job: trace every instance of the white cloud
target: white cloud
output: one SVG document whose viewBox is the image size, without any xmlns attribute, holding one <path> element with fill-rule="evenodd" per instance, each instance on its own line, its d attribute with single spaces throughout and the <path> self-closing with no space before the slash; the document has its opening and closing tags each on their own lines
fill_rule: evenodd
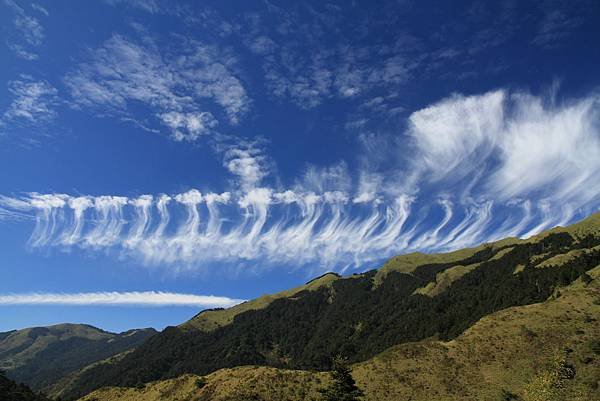
<svg viewBox="0 0 600 401">
<path fill-rule="evenodd" d="M 260 184 L 261 180 L 268 175 L 269 171 L 268 161 L 262 150 L 256 147 L 252 144 L 245 144 L 241 143 L 231 147 L 225 151 L 223 163 L 227 170 L 239 178 L 242 189 L 249 190 Z"/>
<path fill-rule="evenodd" d="M 156 0 L 125 0 L 127 1 L 121 0 L 104 0 L 109 4 L 113 6 L 123 4 L 131 7 L 138 8 L 146 12 L 153 14 L 159 13 L 162 9 Z"/>
<path fill-rule="evenodd" d="M 0 206 L 0 221 L 4 221 L 11 220 L 9 221 L 21 220 L 27 220 L 31 219 L 31 216 L 24 213 L 22 213 L 14 209 L 8 209 Z"/>
<path fill-rule="evenodd" d="M 50 15 L 47 9 L 41 5 L 36 3 L 32 3 L 31 6 L 31 8 L 39 12 L 47 17 Z"/>
<path fill-rule="evenodd" d="M 64 194 L 30 194 L 16 197 L 0 196 L 0 211 L 28 216 L 36 221 L 30 242 L 33 247 L 79 247 L 92 250 L 113 249 L 152 265 L 200 267 L 213 262 L 259 261 L 261 266 L 295 265 L 325 270 L 348 266 L 360 266 L 396 254 L 413 250 L 441 251 L 463 247 L 508 236 L 528 236 L 555 225 L 563 225 L 596 209 L 600 202 L 600 140 L 599 119 L 600 103 L 596 94 L 565 102 L 520 92 L 496 91 L 476 96 L 454 95 L 411 115 L 407 132 L 414 140 L 412 145 L 399 148 L 393 138 L 374 136 L 362 137 L 365 153 L 378 152 L 357 174 L 352 174 L 345 161 L 326 167 L 309 166 L 302 177 L 291 188 L 267 186 L 263 179 L 270 173 L 269 162 L 259 142 L 250 143 L 229 137 L 215 137 L 215 149 L 224 156 L 223 165 L 239 179 L 231 192 L 217 193 L 192 189 L 184 193 L 130 198 L 119 196 L 72 196 Z M 393 164 L 391 171 L 380 168 L 387 160 L 378 158 L 383 154 L 398 150 L 404 152 L 408 166 L 417 171 L 410 191 L 403 191 L 401 179 L 395 170 L 403 164 Z"/>
<path fill-rule="evenodd" d="M 354 203 L 381 202 L 378 195 L 383 182 L 383 176 L 379 174 L 375 173 L 369 173 L 363 170 L 359 177 L 358 190 L 356 195 L 353 200 Z"/>
<path fill-rule="evenodd" d="M 592 96 L 574 102 L 563 104 L 545 104 L 543 99 L 525 94 L 515 94 L 512 98 L 513 111 L 502 134 L 502 140 L 499 145 L 501 164 L 491 177 L 490 188 L 506 198 L 521 196 L 540 190 L 546 197 L 564 200 L 579 199 L 583 204 L 598 196 L 598 177 L 600 177 L 600 97 Z"/>
<path fill-rule="evenodd" d="M 34 81 L 30 76 L 21 76 L 21 80 L 16 80 L 8 82 L 8 87 L 12 100 L 7 108 L 0 116 L 0 137 L 4 134 L 10 134 L 11 136 L 30 144 L 36 143 L 35 137 L 46 132 L 46 125 L 56 117 L 56 112 L 55 110 L 59 103 L 58 93 L 56 89 L 48 83 L 44 81 Z"/>
<path fill-rule="evenodd" d="M 274 95 L 281 98 L 287 98 L 302 108 L 309 109 L 333 99 L 350 101 L 358 97 L 381 93 L 406 82 L 412 77 L 417 66 L 416 57 L 411 57 L 396 51 L 390 45 L 359 46 L 361 39 L 354 40 L 342 35 L 336 27 L 339 21 L 331 22 L 333 13 L 318 11 L 312 8 L 309 16 L 290 10 L 286 10 L 269 4 L 267 14 L 276 15 L 276 19 L 282 23 L 275 25 L 263 21 L 263 16 L 257 13 L 238 21 L 239 27 L 237 33 L 249 50 L 260 56 L 268 90 Z M 335 11 L 334 15 L 341 17 L 343 11 Z M 337 39 L 323 41 L 323 37 Z"/>
<path fill-rule="evenodd" d="M 24 9 L 15 2 L 11 0 L 4 0 L 4 5 L 10 9 L 13 15 L 13 22 L 17 35 L 8 38 L 7 45 L 20 57 L 30 61 L 38 58 L 37 54 L 25 49 L 23 45 L 31 47 L 37 47 L 41 45 L 45 38 L 44 29 L 38 19 L 27 14 Z M 34 6 L 32 8 L 43 13 L 44 12 Z M 16 40 L 22 43 L 13 43 Z"/>
<path fill-rule="evenodd" d="M 38 59 L 40 57 L 35 53 L 27 51 L 24 47 L 18 44 L 11 43 L 7 43 L 8 47 L 19 57 L 26 60 L 31 61 Z"/>
<path fill-rule="evenodd" d="M 299 267 L 310 265 L 314 272 L 350 265 L 357 266 L 395 254 L 412 250 L 443 250 L 472 245 L 507 234 L 522 235 L 570 220 L 574 215 L 572 210 L 551 204 L 527 203 L 525 219 L 521 217 L 525 208 L 508 204 L 495 206 L 491 201 L 454 204 L 447 199 L 439 200 L 445 214 L 441 218 L 436 211 L 419 205 L 414 197 L 401 195 L 394 198 L 384 197 L 359 202 L 344 191 L 304 192 L 298 188 L 279 191 L 264 187 L 237 193 L 202 193 L 194 188 L 181 194 L 155 196 L 145 195 L 131 199 L 119 196 L 75 197 L 63 194 L 31 194 L 21 198 L 7 197 L 0 198 L 0 208 L 35 218 L 35 226 L 30 241 L 32 247 L 78 247 L 90 250 L 113 249 L 152 265 L 199 267 L 211 262 L 260 261 L 265 266 L 292 264 Z M 497 210 L 522 221 L 510 227 L 503 226 L 490 230 L 490 223 Z"/>
<path fill-rule="evenodd" d="M 139 292 L 99 292 L 77 293 L 51 293 L 37 292 L 17 294 L 0 294 L 0 306 L 21 305 L 63 305 L 76 306 L 80 305 L 111 306 L 146 306 L 150 307 L 171 306 L 188 306 L 208 308 L 230 307 L 245 301 L 238 299 L 208 295 L 200 295 L 155 291 L 143 291 Z"/>
<path fill-rule="evenodd" d="M 276 49 L 277 45 L 273 40 L 266 36 L 262 35 L 257 37 L 253 39 L 248 42 L 248 46 L 253 53 L 260 55 L 266 55 L 272 53 Z"/>
<path fill-rule="evenodd" d="M 303 178 L 296 186 L 300 189 L 322 193 L 329 191 L 338 191 L 347 192 L 351 191 L 352 181 L 346 162 L 339 162 L 339 163 L 326 167 L 319 167 L 312 165 L 308 166 Z"/>
<path fill-rule="evenodd" d="M 552 96 L 535 96 L 525 92 L 508 93 L 500 90 L 481 95 L 469 96 L 456 95 L 411 114 L 409 133 L 416 145 L 416 157 L 410 154 L 420 185 L 429 180 L 447 186 L 463 178 L 469 183 L 466 187 L 468 192 L 494 199 L 505 200 L 516 198 L 533 197 L 556 202 L 574 202 L 578 207 L 598 198 L 600 166 L 600 99 L 596 94 L 560 103 Z"/>
<path fill-rule="evenodd" d="M 57 90 L 45 81 L 34 81 L 27 77 L 23 77 L 23 79 L 9 82 L 9 90 L 14 97 L 8 109 L 3 115 L 3 120 L 25 120 L 31 123 L 46 121 L 53 118 L 55 114 L 53 107 L 57 102 Z"/>
<path fill-rule="evenodd" d="M 185 140 L 190 141 L 194 141 L 202 135 L 208 135 L 212 129 L 218 125 L 217 121 L 210 112 L 203 112 L 183 113 L 172 111 L 167 113 L 163 113 L 160 117 L 163 123 L 169 127 L 172 131 L 172 135 L 175 140 L 180 141 Z"/>
<path fill-rule="evenodd" d="M 417 161 L 417 168 L 424 166 L 435 181 L 450 175 L 459 178 L 471 172 L 474 166 L 480 167 L 482 162 L 488 157 L 502 131 L 504 122 L 504 108 L 505 94 L 502 90 L 475 96 L 469 96 L 455 95 L 411 114 L 409 118 L 409 135 L 414 139 L 421 159 Z"/>
<path fill-rule="evenodd" d="M 39 46 L 42 42 L 45 36 L 43 32 L 43 28 L 37 19 L 29 16 L 24 15 L 20 15 L 14 20 L 15 27 L 21 31 L 25 39 L 30 45 L 35 46 Z"/>
<path fill-rule="evenodd" d="M 244 88 L 231 70 L 232 59 L 200 43 L 183 40 L 181 46 L 163 49 L 149 39 L 139 45 L 119 35 L 115 35 L 92 53 L 89 62 L 82 63 L 64 78 L 75 104 L 81 107 L 99 108 L 103 113 L 117 115 L 125 119 L 137 118 L 133 109 L 140 104 L 148 108 L 152 114 L 156 115 L 159 121 L 170 129 L 171 135 L 175 140 L 195 140 L 215 129 L 219 121 L 209 109 L 220 106 L 230 124 L 237 124 L 249 108 L 250 101 Z"/>
<path fill-rule="evenodd" d="M 584 19 L 580 17 L 576 17 L 568 15 L 567 11 L 563 5 L 554 6 L 545 13 L 544 17 L 539 22 L 538 31 L 532 42 L 537 45 L 548 48 L 559 46 L 561 42 L 561 40 L 570 35 L 574 29 L 583 23 Z"/>
</svg>

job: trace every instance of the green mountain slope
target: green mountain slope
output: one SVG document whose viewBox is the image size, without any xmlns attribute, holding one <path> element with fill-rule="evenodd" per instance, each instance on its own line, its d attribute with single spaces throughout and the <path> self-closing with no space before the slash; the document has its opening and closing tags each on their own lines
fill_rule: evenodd
<svg viewBox="0 0 600 401">
<path fill-rule="evenodd" d="M 353 365 L 353 375 L 359 385 L 365 392 L 365 401 L 429 400 L 444 401 L 516 400 L 527 401 L 600 401 L 600 267 L 588 271 L 588 276 L 558 290 L 543 303 L 508 308 L 484 317 L 455 339 L 447 342 L 431 339 L 401 344 L 390 348 L 370 359 Z M 157 401 L 233 401 L 237 400 L 296 401 L 315 399 L 319 389 L 328 384 L 329 376 L 323 372 L 298 371 L 256 366 L 246 366 L 230 369 L 222 369 L 205 376 L 189 375 L 150 383 L 138 388 L 103 388 L 84 397 L 81 401 L 132 401 L 136 400 Z"/>
<path fill-rule="evenodd" d="M 36 390 L 45 389 L 63 376 L 92 363 L 133 348 L 140 344 L 150 336 L 157 332 L 152 329 L 132 330 L 118 334 L 107 332 L 88 325 L 72 324 L 62 324 L 52 326 L 23 329 L 0 334 L 0 369 L 5 370 L 8 376 L 20 382 L 24 382 Z"/>
<path fill-rule="evenodd" d="M 447 342 L 454 339 L 484 316 L 507 308 L 545 301 L 558 287 L 568 285 L 600 263 L 600 213 L 568 228 L 557 228 L 526 240 L 508 239 L 474 248 L 438 255 L 412 254 L 391 259 L 382 269 L 346 278 L 331 277 L 322 286 L 319 282 L 313 287 L 269 297 L 266 302 L 255 300 L 254 307 L 212 312 L 212 322 L 197 324 L 201 314 L 192 321 L 179 327 L 167 328 L 115 363 L 98 365 L 80 375 L 64 393 L 69 397 L 77 397 L 97 388 L 109 385 L 131 386 L 188 373 L 206 375 L 219 369 L 244 365 L 263 365 L 289 369 L 328 370 L 332 355 L 344 354 L 354 362 L 364 361 L 393 346 L 435 337 Z"/>
</svg>

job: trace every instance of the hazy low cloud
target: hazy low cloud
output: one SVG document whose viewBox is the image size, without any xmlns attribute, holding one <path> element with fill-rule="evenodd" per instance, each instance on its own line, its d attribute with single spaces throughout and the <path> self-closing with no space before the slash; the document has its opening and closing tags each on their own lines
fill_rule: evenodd
<svg viewBox="0 0 600 401">
<path fill-rule="evenodd" d="M 0 294 L 0 306 L 19 305 L 73 305 L 125 306 L 129 305 L 157 307 L 164 306 L 190 306 L 202 308 L 227 308 L 242 302 L 243 300 L 208 295 L 200 295 L 153 291 L 145 291 L 141 292 L 99 292 L 77 293 L 52 293 L 36 292 L 16 294 Z"/>
</svg>

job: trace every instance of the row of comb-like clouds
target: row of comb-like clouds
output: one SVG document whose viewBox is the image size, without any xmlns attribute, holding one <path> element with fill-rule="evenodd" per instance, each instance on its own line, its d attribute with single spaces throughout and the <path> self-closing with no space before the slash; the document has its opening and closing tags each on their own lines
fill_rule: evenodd
<svg viewBox="0 0 600 401">
<path fill-rule="evenodd" d="M 455 95 L 413 113 L 408 119 L 401 148 L 394 148 L 392 137 L 365 138 L 388 146 L 399 161 L 394 167 L 383 169 L 368 162 L 381 155 L 368 154 L 376 147 L 366 144 L 361 171 L 353 175 L 345 164 L 323 169 L 308 169 L 304 178 L 288 189 L 266 185 L 263 180 L 271 173 L 265 169 L 266 156 L 252 146 L 228 148 L 224 155 L 224 167 L 237 177 L 238 186 L 220 193 L 193 189 L 181 193 L 134 196 L 78 196 L 56 193 L 45 194 L 35 193 L 0 198 L 0 215 L 33 216 L 36 224 L 29 242 L 32 247 L 54 247 L 117 250 L 151 264 L 176 264 L 195 266 L 217 261 L 263 261 L 267 265 L 284 264 L 342 270 L 411 250 L 440 251 L 468 246 L 508 236 L 526 237 L 553 226 L 566 224 L 597 209 L 600 191 L 600 160 L 599 97 L 594 94 L 560 103 L 553 94 L 541 98 L 527 93 L 499 90 L 475 96 Z"/>
</svg>

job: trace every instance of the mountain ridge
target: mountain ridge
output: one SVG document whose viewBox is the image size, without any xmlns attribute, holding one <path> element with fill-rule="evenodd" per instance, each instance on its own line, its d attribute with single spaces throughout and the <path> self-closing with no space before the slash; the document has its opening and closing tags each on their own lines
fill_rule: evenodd
<svg viewBox="0 0 600 401">
<path fill-rule="evenodd" d="M 156 334 L 156 330 L 150 328 L 129 330 L 119 333 L 114 333 L 86 324 L 63 323 L 54 325 L 27 328 L 0 333 L 0 369 L 4 370 L 10 378 L 20 382 L 26 382 L 33 390 L 44 390 L 61 377 L 99 360 L 106 358 L 130 349 L 140 344 L 150 336 Z"/>
<path fill-rule="evenodd" d="M 600 401 L 600 373 L 600 289 L 600 265 L 588 271 L 589 278 L 576 280 L 542 302 L 504 309 L 484 317 L 455 339 L 447 342 L 431 339 L 401 344 L 388 349 L 368 360 L 352 365 L 353 375 L 359 385 L 365 392 L 365 401 L 392 401 L 408 399 L 415 401 L 469 401 L 492 400 L 555 401 Z M 281 400 L 296 401 L 318 399 L 318 390 L 329 383 L 329 374 L 322 372 L 289 370 L 259 366 L 243 366 L 222 369 L 205 376 L 188 374 L 131 388 L 108 387 L 97 390 L 82 398 L 81 401 L 176 401 L 235 401 L 248 400 L 277 401 Z M 562 366 L 572 366 L 576 374 L 572 377 L 559 379 L 553 374 Z"/>
<path fill-rule="evenodd" d="M 510 238 L 481 246 L 440 255 L 414 254 L 392 258 L 384 278 L 378 281 L 379 270 L 368 271 L 360 275 L 333 279 L 325 285 L 296 292 L 291 291 L 272 295 L 260 308 L 250 308 L 239 313 L 234 309 L 212 312 L 212 314 L 230 314 L 224 324 L 212 330 L 196 329 L 192 326 L 169 327 L 114 364 L 100 364 L 82 375 L 65 394 L 73 399 L 99 387 L 110 385 L 130 386 L 155 380 L 176 377 L 184 373 L 207 374 L 222 368 L 257 364 L 279 368 L 328 370 L 331 356 L 337 354 L 349 355 L 354 363 L 368 359 L 394 345 L 417 341 L 434 336 L 447 341 L 455 338 L 484 316 L 506 308 L 540 302 L 549 297 L 558 287 L 567 285 L 598 264 L 600 256 L 600 214 L 596 213 L 583 221 L 565 228 L 559 227 L 524 240 Z M 414 292 L 436 280 L 437 275 L 459 265 L 475 265 L 479 266 L 464 273 L 433 297 Z M 539 269 L 535 265 L 577 249 L 586 250 L 573 259 Z M 434 259 L 436 263 L 422 263 L 414 258 Z"/>
</svg>

